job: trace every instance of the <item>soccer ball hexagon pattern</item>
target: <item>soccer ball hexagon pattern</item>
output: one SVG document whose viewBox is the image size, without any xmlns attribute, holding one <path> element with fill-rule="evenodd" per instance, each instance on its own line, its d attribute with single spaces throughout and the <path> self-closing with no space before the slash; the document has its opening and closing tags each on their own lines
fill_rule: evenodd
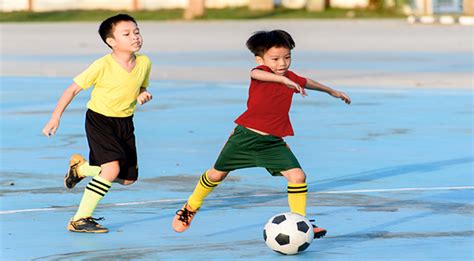
<svg viewBox="0 0 474 261">
<path fill-rule="evenodd" d="M 281 254 L 288 255 L 296 254 L 305 250 L 310 245 L 313 240 L 314 234 L 310 221 L 303 216 L 293 213 L 287 212 L 289 213 L 282 213 L 271 217 L 265 225 L 264 230 L 264 238 L 265 242 L 269 248 Z"/>
</svg>

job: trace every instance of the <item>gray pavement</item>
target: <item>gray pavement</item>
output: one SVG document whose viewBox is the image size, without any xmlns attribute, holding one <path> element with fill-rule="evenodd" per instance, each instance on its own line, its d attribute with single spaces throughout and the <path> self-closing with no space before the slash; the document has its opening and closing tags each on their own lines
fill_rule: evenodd
<svg viewBox="0 0 474 261">
<path fill-rule="evenodd" d="M 296 42 L 294 53 L 293 70 L 334 86 L 389 88 L 458 88 L 471 89 L 473 85 L 472 57 L 473 53 L 473 27 L 457 25 L 448 26 L 438 25 L 412 25 L 403 20 L 259 20 L 253 21 L 166 22 L 139 22 L 145 42 L 142 52 L 151 56 L 154 63 L 151 76 L 153 80 L 180 80 L 212 82 L 233 82 L 244 83 L 248 81 L 248 71 L 255 64 L 252 55 L 245 49 L 245 42 L 252 32 L 280 28 L 286 30 L 292 34 Z M 72 77 L 85 68 L 94 59 L 109 51 L 97 34 L 98 23 L 9 23 L 1 24 L 1 76 L 33 76 Z"/>
</svg>

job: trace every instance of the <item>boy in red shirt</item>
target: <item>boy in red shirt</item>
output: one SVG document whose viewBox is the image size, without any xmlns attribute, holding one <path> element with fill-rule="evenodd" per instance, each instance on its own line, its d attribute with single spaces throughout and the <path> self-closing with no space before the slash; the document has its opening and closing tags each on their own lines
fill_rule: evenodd
<svg viewBox="0 0 474 261">
<path fill-rule="evenodd" d="M 307 95 L 305 89 L 321 91 L 350 104 L 351 100 L 345 93 L 337 91 L 310 79 L 301 77 L 289 70 L 291 62 L 291 51 L 295 46 L 293 39 L 287 32 L 279 30 L 257 32 L 248 39 L 247 44 L 248 49 L 254 54 L 259 65 L 251 71 L 251 79 L 247 109 L 242 115 L 235 120 L 237 126 L 222 150 L 213 168 L 205 172 L 201 177 L 193 193 L 183 207 L 177 211 L 172 224 L 173 229 L 177 232 L 182 232 L 189 228 L 192 219 L 201 206 L 206 196 L 233 170 L 251 167 L 264 167 L 272 176 L 284 176 L 288 181 L 288 200 L 291 212 L 306 216 L 306 197 L 307 191 L 306 176 L 296 158 L 282 138 L 294 135 L 288 114 L 290 109 L 293 94 L 299 93 L 303 96 Z M 326 235 L 326 230 L 313 225 L 315 239 Z"/>
</svg>

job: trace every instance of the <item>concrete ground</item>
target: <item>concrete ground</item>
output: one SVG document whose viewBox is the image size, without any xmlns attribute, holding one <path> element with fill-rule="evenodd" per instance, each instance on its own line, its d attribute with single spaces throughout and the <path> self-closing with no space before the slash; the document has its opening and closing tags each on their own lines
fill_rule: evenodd
<svg viewBox="0 0 474 261">
<path fill-rule="evenodd" d="M 63 178 L 70 153 L 89 153 L 83 127 L 85 107 L 90 92 L 83 92 L 73 101 L 64 115 L 57 136 L 48 139 L 40 134 L 62 91 L 74 76 L 95 59 L 109 51 L 96 35 L 97 23 L 73 23 L 1 24 L 0 155 L 0 256 L 2 260 L 88 260 L 92 259 L 197 260 L 472 260 L 474 239 L 473 198 L 474 181 L 472 28 L 459 26 L 411 25 L 399 20 L 343 21 L 333 20 L 315 21 L 183 22 L 139 23 L 146 41 L 142 52 L 150 56 L 153 62 L 151 89 L 155 100 L 137 109 L 135 119 L 140 165 L 140 181 L 129 187 L 114 186 L 94 213 L 107 219 L 101 222 L 111 230 L 105 235 L 74 234 L 64 229 L 79 203 L 86 181 L 70 192 L 63 188 Z M 281 256 L 266 248 L 262 236 L 263 225 L 272 215 L 288 211 L 285 179 L 271 177 L 263 169 L 249 169 L 233 172 L 206 201 L 189 231 L 183 234 L 175 234 L 170 227 L 172 216 L 190 194 L 202 171 L 211 166 L 233 127 L 233 120 L 245 110 L 248 87 L 248 73 L 255 62 L 243 43 L 254 30 L 284 28 L 294 36 L 296 42 L 292 70 L 348 93 L 354 102 L 349 106 L 324 94 L 312 92 L 305 98 L 294 96 L 291 116 L 296 135 L 286 139 L 308 175 L 308 217 L 329 230 L 327 237 L 316 241 L 303 253 L 297 256 Z"/>
<path fill-rule="evenodd" d="M 269 20 L 265 21 L 162 22 L 139 22 L 145 42 L 141 52 L 152 56 L 154 64 L 151 79 L 160 80 L 175 80 L 248 83 L 248 70 L 254 65 L 253 55 L 245 48 L 245 42 L 252 33 L 259 30 L 283 29 L 288 31 L 294 38 L 296 45 L 294 52 L 293 70 L 327 83 L 333 86 L 356 86 L 380 88 L 392 87 L 401 88 L 472 88 L 472 59 L 474 34 L 472 27 L 456 25 L 449 26 L 433 25 L 411 25 L 401 20 Z M 15 76 L 28 76 L 71 77 L 85 68 L 94 59 L 110 51 L 97 34 L 98 23 L 16 23 L 14 24 L 1 24 L 2 75 Z"/>
</svg>

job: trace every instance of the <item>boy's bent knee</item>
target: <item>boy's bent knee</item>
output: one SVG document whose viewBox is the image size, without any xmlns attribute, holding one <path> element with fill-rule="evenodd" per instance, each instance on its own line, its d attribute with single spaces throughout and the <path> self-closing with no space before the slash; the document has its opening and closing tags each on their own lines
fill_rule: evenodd
<svg viewBox="0 0 474 261">
<path fill-rule="evenodd" d="M 207 177 L 208 177 L 210 181 L 215 182 L 219 182 L 225 179 L 229 172 L 221 171 L 217 170 L 213 168 L 207 171 Z"/>
<path fill-rule="evenodd" d="M 136 182 L 136 180 L 124 180 L 122 184 L 122 185 L 127 186 L 132 184 Z"/>
<path fill-rule="evenodd" d="M 101 165 L 101 172 L 99 175 L 104 178 L 111 182 L 115 182 L 116 179 L 120 172 L 120 168 L 119 161 L 113 161 Z"/>
<path fill-rule="evenodd" d="M 281 172 L 284 177 L 291 183 L 299 184 L 300 183 L 305 183 L 306 181 L 306 176 L 302 169 L 298 168 L 293 168 L 295 169 L 292 169 L 284 171 Z"/>
<path fill-rule="evenodd" d="M 122 185 L 127 186 L 132 184 L 136 182 L 136 180 L 125 180 L 117 178 L 114 181 L 114 183 L 118 183 Z"/>
</svg>

